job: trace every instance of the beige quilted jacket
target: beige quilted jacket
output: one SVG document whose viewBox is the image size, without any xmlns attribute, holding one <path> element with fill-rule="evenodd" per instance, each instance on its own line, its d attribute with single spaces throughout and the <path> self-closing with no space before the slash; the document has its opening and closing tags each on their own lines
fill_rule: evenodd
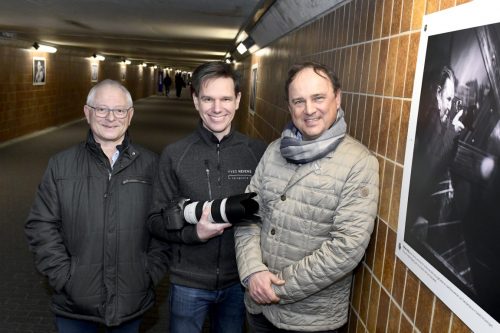
<svg viewBox="0 0 500 333">
<path fill-rule="evenodd" d="M 377 211 L 379 175 L 377 159 L 362 145 L 347 135 L 335 151 L 316 161 L 299 166 L 286 162 L 279 152 L 279 139 L 271 143 L 261 160 L 247 190 L 257 192 L 262 223 L 237 227 L 235 231 L 236 250 L 239 273 L 242 281 L 251 274 L 263 270 L 269 270 L 286 281 L 285 286 L 275 287 L 275 291 L 281 299 L 279 304 L 261 306 L 253 302 L 246 292 L 245 299 L 247 310 L 254 314 L 262 312 L 274 325 L 282 329 L 305 331 L 332 330 L 342 326 L 347 320 L 349 297 L 353 270 L 362 258 L 369 241 Z"/>
</svg>

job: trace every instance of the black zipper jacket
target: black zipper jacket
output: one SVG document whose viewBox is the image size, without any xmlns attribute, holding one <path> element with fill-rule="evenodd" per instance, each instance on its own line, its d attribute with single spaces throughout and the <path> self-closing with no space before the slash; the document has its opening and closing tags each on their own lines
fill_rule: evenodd
<svg viewBox="0 0 500 333">
<path fill-rule="evenodd" d="M 220 141 L 200 123 L 197 130 L 187 137 L 165 148 L 160 158 L 158 177 L 154 185 L 154 205 L 148 220 L 149 230 L 156 236 L 170 243 L 169 265 L 171 282 L 182 286 L 211 290 L 223 289 L 239 282 L 234 246 L 234 235 L 233 228 L 227 228 L 222 235 L 212 238 L 205 242 L 199 239 L 196 232 L 196 226 L 185 222 L 180 226 L 170 222 L 165 216 L 164 211 L 182 199 L 190 199 L 194 201 L 205 201 L 227 197 L 244 192 L 266 147 L 262 141 L 251 139 L 236 131 L 232 131 Z"/>
<path fill-rule="evenodd" d="M 52 310 L 56 314 L 72 318 L 101 322 L 108 326 L 116 325 L 140 315 L 154 304 L 153 284 L 159 282 L 166 272 L 167 253 L 164 244 L 152 239 L 146 227 L 146 221 L 152 197 L 152 183 L 157 167 L 157 155 L 147 150 L 128 143 L 128 135 L 118 150 L 122 151 L 112 170 L 108 159 L 90 133 L 87 141 L 55 155 L 51 158 L 36 195 L 35 200 L 25 226 L 25 230 L 37 269 L 46 276 L 53 289 Z"/>
</svg>

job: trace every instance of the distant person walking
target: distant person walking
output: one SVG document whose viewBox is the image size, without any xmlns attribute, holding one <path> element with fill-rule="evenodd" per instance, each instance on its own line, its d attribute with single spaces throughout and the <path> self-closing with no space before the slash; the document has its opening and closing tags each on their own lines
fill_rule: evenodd
<svg viewBox="0 0 500 333">
<path fill-rule="evenodd" d="M 165 94 L 168 98 L 169 97 L 170 87 L 172 83 L 172 81 L 171 77 L 167 73 L 164 78 L 163 80 L 163 84 L 165 88 Z"/>
<path fill-rule="evenodd" d="M 176 94 L 177 98 L 180 98 L 182 88 L 186 86 L 184 81 L 182 77 L 180 72 L 175 75 L 175 84 Z"/>
</svg>

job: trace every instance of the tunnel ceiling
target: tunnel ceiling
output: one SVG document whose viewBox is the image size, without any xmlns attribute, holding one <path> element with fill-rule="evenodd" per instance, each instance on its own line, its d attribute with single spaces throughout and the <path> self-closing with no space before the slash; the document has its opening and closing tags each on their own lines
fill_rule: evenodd
<svg viewBox="0 0 500 333">
<path fill-rule="evenodd" d="M 94 54 L 102 54 L 107 58 L 119 61 L 124 59 L 180 69 L 191 70 L 203 62 L 223 59 L 228 50 L 238 61 L 242 58 L 235 50 L 239 33 L 244 31 L 247 38 L 249 35 L 257 48 L 265 47 L 280 37 L 326 13 L 335 7 L 352 0 L 87 0 L 0 0 L 0 46 L 4 43 L 27 49 L 35 42 L 44 43 L 58 47 L 59 52 L 70 52 L 89 57 Z"/>
<path fill-rule="evenodd" d="M 108 57 L 125 58 L 153 63 L 164 66 L 184 67 L 190 70 L 202 62 L 222 59 L 227 51 L 233 48 L 237 34 L 266 1 L 257 0 L 100 0 L 1 0 L 0 5 L 0 43 L 14 42 L 28 46 L 35 42 L 53 44 L 63 52 L 76 52 L 92 54 L 98 53 Z"/>
</svg>

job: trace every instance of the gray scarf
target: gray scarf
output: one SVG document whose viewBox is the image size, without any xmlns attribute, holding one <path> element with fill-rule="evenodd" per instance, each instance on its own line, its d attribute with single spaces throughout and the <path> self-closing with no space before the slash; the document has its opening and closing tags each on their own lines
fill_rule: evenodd
<svg viewBox="0 0 500 333">
<path fill-rule="evenodd" d="M 334 124 L 319 137 L 317 139 L 308 141 L 302 139 L 302 135 L 298 129 L 290 122 L 282 133 L 281 138 L 280 150 L 282 155 L 288 162 L 296 164 L 302 164 L 312 162 L 325 156 L 330 152 L 335 150 L 346 134 L 346 123 L 344 119 L 344 111 L 339 108 L 337 114 L 337 118 Z"/>
</svg>

